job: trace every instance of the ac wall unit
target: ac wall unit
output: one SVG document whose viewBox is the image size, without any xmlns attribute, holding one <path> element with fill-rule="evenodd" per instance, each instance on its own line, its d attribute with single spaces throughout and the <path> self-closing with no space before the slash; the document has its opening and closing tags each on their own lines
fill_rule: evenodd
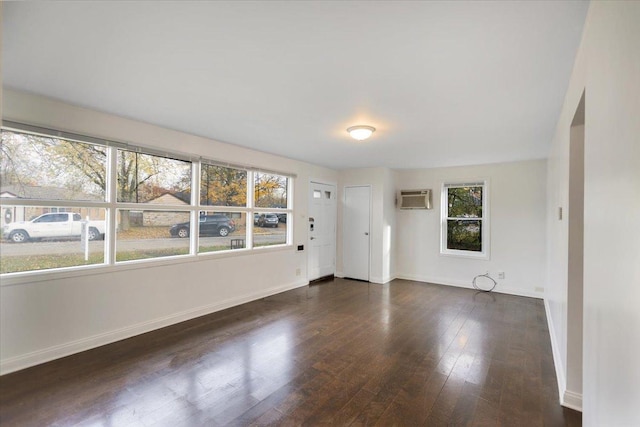
<svg viewBox="0 0 640 427">
<path fill-rule="evenodd" d="M 431 189 L 426 189 L 424 190 L 401 190 L 401 200 L 400 209 L 431 209 Z"/>
</svg>

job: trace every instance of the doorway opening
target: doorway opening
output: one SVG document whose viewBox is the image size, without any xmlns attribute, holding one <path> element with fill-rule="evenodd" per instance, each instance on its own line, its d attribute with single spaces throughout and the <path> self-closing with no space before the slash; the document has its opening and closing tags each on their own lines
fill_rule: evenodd
<svg viewBox="0 0 640 427">
<path fill-rule="evenodd" d="M 578 105 L 570 128 L 569 167 L 568 222 L 567 315 L 567 371 L 565 392 L 562 400 L 563 405 L 578 410 L 582 411 L 583 351 L 583 316 L 584 242 L 584 183 L 585 151 L 585 94 L 584 91 Z"/>
</svg>

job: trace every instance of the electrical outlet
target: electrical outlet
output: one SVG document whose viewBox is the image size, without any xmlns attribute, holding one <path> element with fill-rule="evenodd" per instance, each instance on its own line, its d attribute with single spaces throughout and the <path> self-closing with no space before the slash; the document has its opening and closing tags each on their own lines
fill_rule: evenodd
<svg viewBox="0 0 640 427">
<path fill-rule="evenodd" d="M 301 274 L 301 270 L 302 269 L 298 268 L 296 270 L 296 276 L 300 276 Z"/>
<path fill-rule="evenodd" d="M 505 273 L 501 271 L 499 272 L 498 273 L 498 279 L 505 279 Z"/>
</svg>

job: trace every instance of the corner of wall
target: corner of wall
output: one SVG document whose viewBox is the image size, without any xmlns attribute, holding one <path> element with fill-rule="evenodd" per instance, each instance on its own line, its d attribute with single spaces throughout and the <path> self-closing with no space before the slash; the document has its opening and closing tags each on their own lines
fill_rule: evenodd
<svg viewBox="0 0 640 427">
<path fill-rule="evenodd" d="M 560 395 L 560 404 L 563 404 L 565 390 L 566 378 L 560 352 L 559 346 L 557 342 L 557 336 L 554 325 L 550 307 L 548 300 L 545 297 L 544 304 L 551 344 L 552 349 L 552 353 L 556 375 L 559 397 Z"/>
</svg>

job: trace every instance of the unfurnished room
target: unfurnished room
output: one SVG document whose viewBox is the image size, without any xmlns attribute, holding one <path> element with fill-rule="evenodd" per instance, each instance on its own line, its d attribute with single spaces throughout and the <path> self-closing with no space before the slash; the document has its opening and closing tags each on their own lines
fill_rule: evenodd
<svg viewBox="0 0 640 427">
<path fill-rule="evenodd" d="M 0 424 L 4 426 L 463 426 L 551 426 L 638 427 L 640 417 L 640 1 L 126 1 L 1 2 L 0 173 Z"/>
</svg>

